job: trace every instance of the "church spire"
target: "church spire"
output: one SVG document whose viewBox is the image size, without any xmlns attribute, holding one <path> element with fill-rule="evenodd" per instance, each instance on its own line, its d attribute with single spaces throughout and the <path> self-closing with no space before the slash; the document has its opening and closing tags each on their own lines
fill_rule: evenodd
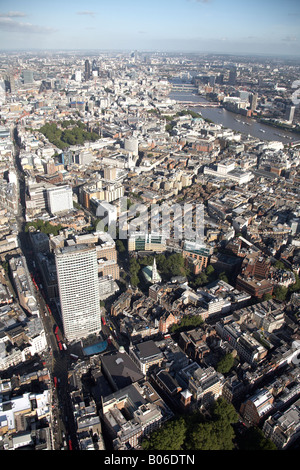
<svg viewBox="0 0 300 470">
<path fill-rule="evenodd" d="M 160 277 L 159 277 L 156 264 L 156 260 L 154 256 L 154 259 L 152 269 L 152 282 L 156 282 L 159 281 Z"/>
</svg>

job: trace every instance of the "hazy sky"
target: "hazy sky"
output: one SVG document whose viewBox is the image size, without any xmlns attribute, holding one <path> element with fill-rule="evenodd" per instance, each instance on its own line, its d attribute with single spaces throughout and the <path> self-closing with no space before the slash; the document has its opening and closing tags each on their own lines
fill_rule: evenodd
<svg viewBox="0 0 300 470">
<path fill-rule="evenodd" d="M 119 49 L 146 51 L 151 50 L 234 53 L 247 53 L 300 54 L 300 0 L 151 0 L 7 0 L 0 0 L 0 49 L 104 49 Z"/>
</svg>

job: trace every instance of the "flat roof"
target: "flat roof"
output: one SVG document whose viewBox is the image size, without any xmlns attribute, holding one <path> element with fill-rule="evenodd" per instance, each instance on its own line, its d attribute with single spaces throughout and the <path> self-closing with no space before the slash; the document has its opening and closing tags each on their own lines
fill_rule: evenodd
<svg viewBox="0 0 300 470">
<path fill-rule="evenodd" d="M 118 352 L 113 354 L 104 356 L 101 358 L 102 364 L 111 377 L 118 388 L 120 389 L 134 382 L 138 381 L 144 377 L 144 376 L 140 371 L 126 352 Z"/>
<path fill-rule="evenodd" d="M 162 354 L 161 350 L 159 349 L 153 340 L 150 340 L 145 342 L 137 344 L 136 347 L 138 349 L 139 353 L 140 359 L 149 359 L 152 357 Z"/>
</svg>

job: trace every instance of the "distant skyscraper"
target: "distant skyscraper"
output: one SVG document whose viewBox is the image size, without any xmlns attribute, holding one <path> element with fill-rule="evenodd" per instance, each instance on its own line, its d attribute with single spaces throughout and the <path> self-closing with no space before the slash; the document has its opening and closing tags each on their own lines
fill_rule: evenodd
<svg viewBox="0 0 300 470">
<path fill-rule="evenodd" d="M 12 73 L 8 73 L 5 78 L 6 91 L 8 91 L 12 93 L 16 91 L 16 86 L 14 77 Z"/>
<path fill-rule="evenodd" d="M 82 76 L 82 72 L 80 70 L 76 70 L 75 73 L 75 81 L 80 82 L 81 82 Z"/>
<path fill-rule="evenodd" d="M 86 59 L 85 64 L 85 72 L 84 76 L 86 81 L 90 79 L 91 74 L 91 70 L 90 63 L 88 59 Z"/>
<path fill-rule="evenodd" d="M 236 83 L 237 75 L 237 71 L 235 67 L 231 69 L 229 73 L 229 77 L 228 84 L 233 85 L 237 84 Z"/>
<path fill-rule="evenodd" d="M 6 101 L 6 94 L 5 81 L 1 79 L 0 80 L 0 105 L 3 105 Z"/>
<path fill-rule="evenodd" d="M 31 70 L 23 70 L 23 80 L 24 84 L 30 84 L 34 82 L 33 73 L 33 71 Z"/>
<path fill-rule="evenodd" d="M 214 86 L 215 86 L 216 81 L 216 77 L 214 76 L 210 76 L 209 79 L 209 85 L 213 87 Z"/>
<path fill-rule="evenodd" d="M 295 107 L 296 106 L 292 106 L 290 105 L 286 107 L 286 111 L 285 118 L 288 122 L 292 123 L 293 119 L 294 119 Z"/>
<path fill-rule="evenodd" d="M 256 93 L 252 93 L 254 94 L 250 94 L 249 99 L 250 105 L 250 109 L 253 111 L 255 111 L 257 106 L 257 97 L 258 97 Z"/>
<path fill-rule="evenodd" d="M 99 72 L 99 68 L 95 59 L 93 59 L 92 66 L 92 71 L 94 71 Z"/>
<path fill-rule="evenodd" d="M 58 283 L 61 311 L 65 337 L 70 341 L 84 338 L 93 333 L 98 333 L 101 329 L 100 301 L 99 294 L 99 285 L 97 255 L 96 247 L 83 244 L 81 245 L 72 245 L 55 250 L 55 255 Z"/>
<path fill-rule="evenodd" d="M 221 84 L 221 86 L 224 82 L 224 74 L 219 74 L 216 78 L 216 82 L 217 84 Z"/>
</svg>

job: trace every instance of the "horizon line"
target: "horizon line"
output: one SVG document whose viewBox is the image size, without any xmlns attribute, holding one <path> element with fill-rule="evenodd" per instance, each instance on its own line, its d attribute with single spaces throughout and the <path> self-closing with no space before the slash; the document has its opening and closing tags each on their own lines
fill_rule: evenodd
<svg viewBox="0 0 300 470">
<path fill-rule="evenodd" d="M 53 48 L 24 48 L 14 48 L 8 49 L 4 48 L 0 48 L 0 52 L 81 52 L 85 51 L 96 52 L 130 52 L 135 51 L 139 53 L 181 54 L 204 55 L 236 56 L 269 57 L 276 57 L 280 58 L 287 57 L 291 57 L 300 58 L 300 53 L 286 53 L 264 52 L 232 52 L 210 51 L 179 50 L 159 49 L 143 49 L 139 50 L 135 48 L 128 48 L 124 49 L 120 48 L 107 48 L 103 49 L 99 48 Z"/>
</svg>

